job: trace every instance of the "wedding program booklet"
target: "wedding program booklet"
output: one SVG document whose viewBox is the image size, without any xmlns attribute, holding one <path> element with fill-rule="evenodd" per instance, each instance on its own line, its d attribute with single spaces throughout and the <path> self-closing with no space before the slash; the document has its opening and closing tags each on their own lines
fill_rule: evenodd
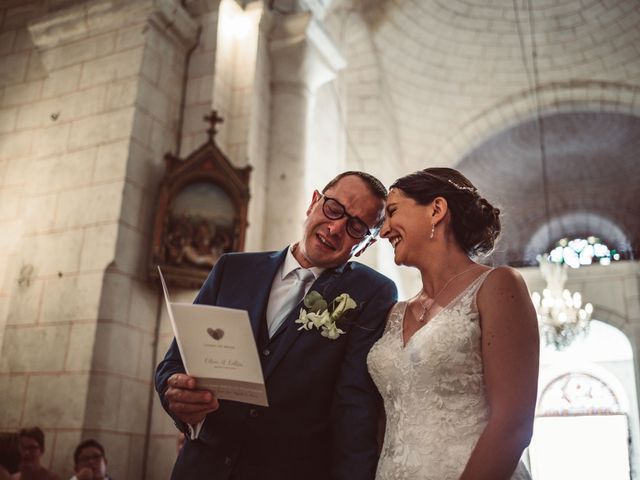
<svg viewBox="0 0 640 480">
<path fill-rule="evenodd" d="M 170 319 L 178 347 L 185 367 L 186 373 L 196 378 L 198 388 L 211 390 L 218 399 L 231 400 L 268 407 L 268 403 L 261 366 L 247 311 L 206 305 L 171 302 L 162 273 L 158 267 Z"/>
</svg>

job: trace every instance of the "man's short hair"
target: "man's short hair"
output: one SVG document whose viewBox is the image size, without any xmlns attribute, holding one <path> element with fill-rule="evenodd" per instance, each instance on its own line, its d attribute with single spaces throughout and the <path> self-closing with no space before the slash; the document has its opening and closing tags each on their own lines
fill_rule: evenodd
<svg viewBox="0 0 640 480">
<path fill-rule="evenodd" d="M 323 188 L 322 193 L 325 193 L 328 189 L 332 187 L 342 178 L 348 176 L 356 176 L 362 179 L 367 185 L 372 193 L 379 199 L 386 200 L 388 193 L 382 182 L 372 175 L 361 171 L 347 171 L 342 173 L 341 173 L 328 182 L 326 186 Z"/>
<path fill-rule="evenodd" d="M 41 450 L 44 451 L 45 445 L 44 433 L 39 427 L 35 426 L 34 427 L 22 428 L 18 433 L 18 438 L 25 437 L 31 438 L 35 440 L 38 444 Z"/>
<path fill-rule="evenodd" d="M 104 447 L 98 441 L 94 439 L 88 439 L 81 442 L 76 448 L 73 456 L 75 465 L 78 465 L 78 460 L 82 451 L 87 448 L 91 448 L 92 447 L 98 449 L 104 457 L 105 453 Z"/>
</svg>

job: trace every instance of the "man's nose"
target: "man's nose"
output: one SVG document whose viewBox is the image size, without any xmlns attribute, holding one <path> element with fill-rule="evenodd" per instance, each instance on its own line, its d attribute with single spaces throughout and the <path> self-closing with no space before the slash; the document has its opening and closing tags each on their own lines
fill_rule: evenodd
<svg viewBox="0 0 640 480">
<path fill-rule="evenodd" d="M 329 233 L 332 235 L 338 235 L 346 231 L 346 227 L 348 219 L 346 216 L 344 216 L 338 219 L 332 220 L 331 219 L 328 225 Z"/>
</svg>

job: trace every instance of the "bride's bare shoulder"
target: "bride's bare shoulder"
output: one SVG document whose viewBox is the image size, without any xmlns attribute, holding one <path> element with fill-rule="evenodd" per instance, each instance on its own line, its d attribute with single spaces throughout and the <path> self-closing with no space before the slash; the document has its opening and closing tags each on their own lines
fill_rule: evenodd
<svg viewBox="0 0 640 480">
<path fill-rule="evenodd" d="M 481 290 L 489 291 L 497 289 L 519 289 L 523 287 L 526 289 L 526 285 L 522 276 L 517 270 L 504 264 L 503 266 L 495 267 L 488 273 Z"/>
<path fill-rule="evenodd" d="M 530 303 L 529 291 L 524 279 L 520 273 L 512 267 L 506 266 L 501 266 L 493 269 L 487 276 L 483 284 L 478 292 L 477 303 L 481 311 L 485 308 L 492 310 L 501 306 L 506 307 L 510 305 L 517 305 L 524 306 Z"/>
</svg>

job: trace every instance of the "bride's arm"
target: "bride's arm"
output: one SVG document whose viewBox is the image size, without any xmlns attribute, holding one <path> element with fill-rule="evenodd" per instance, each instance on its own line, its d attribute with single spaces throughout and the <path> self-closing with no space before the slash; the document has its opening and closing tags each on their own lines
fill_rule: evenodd
<svg viewBox="0 0 640 480">
<path fill-rule="evenodd" d="M 477 303 L 480 314 L 482 333 L 482 355 L 486 390 L 490 407 L 489 420 L 473 451 L 460 480 L 494 480 L 509 479 L 513 473 L 521 456 L 531 439 L 535 410 L 539 361 L 539 339 L 536 315 L 525 282 L 517 271 L 507 267 L 501 267 L 490 273 L 477 295 Z"/>
</svg>

